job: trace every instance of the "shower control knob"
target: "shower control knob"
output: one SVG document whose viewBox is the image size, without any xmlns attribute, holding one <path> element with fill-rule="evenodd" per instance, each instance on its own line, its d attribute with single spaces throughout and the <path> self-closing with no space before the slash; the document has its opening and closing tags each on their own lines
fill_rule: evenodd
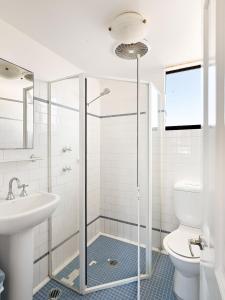
<svg viewBox="0 0 225 300">
<path fill-rule="evenodd" d="M 71 167 L 67 167 L 67 166 L 63 168 L 63 172 L 68 172 L 72 170 L 72 168 Z"/>
<path fill-rule="evenodd" d="M 65 147 L 61 150 L 64 152 L 72 151 L 71 147 Z"/>
</svg>

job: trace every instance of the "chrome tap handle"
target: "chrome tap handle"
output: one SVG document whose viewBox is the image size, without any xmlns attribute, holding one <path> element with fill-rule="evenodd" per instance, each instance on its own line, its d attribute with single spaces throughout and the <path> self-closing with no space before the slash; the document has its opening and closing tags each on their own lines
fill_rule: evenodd
<svg viewBox="0 0 225 300">
<path fill-rule="evenodd" d="M 72 168 L 70 167 L 65 166 L 65 168 L 64 166 L 62 170 L 64 171 L 62 172 L 67 172 L 72 170 Z"/>
<path fill-rule="evenodd" d="M 30 186 L 27 184 L 23 184 L 18 187 L 23 189 L 22 190 L 20 194 L 20 197 L 24 197 L 29 195 L 28 194 L 26 190 L 26 187 Z"/>
</svg>

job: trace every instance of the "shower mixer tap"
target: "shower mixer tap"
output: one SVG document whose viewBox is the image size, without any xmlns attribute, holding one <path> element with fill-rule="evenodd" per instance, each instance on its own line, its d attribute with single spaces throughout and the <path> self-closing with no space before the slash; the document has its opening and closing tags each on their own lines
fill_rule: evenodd
<svg viewBox="0 0 225 300">
<path fill-rule="evenodd" d="M 63 172 L 65 172 L 72 171 L 72 168 L 70 167 L 65 166 L 64 168 L 63 166 Z"/>
<path fill-rule="evenodd" d="M 70 151 L 68 152 L 72 151 L 71 147 L 64 147 L 62 150 L 64 153 Z"/>
</svg>

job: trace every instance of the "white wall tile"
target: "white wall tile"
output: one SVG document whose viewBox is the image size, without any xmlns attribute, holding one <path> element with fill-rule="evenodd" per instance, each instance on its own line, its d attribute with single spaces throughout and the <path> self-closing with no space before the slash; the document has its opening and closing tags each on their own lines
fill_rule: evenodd
<svg viewBox="0 0 225 300">
<path fill-rule="evenodd" d="M 173 188 L 175 183 L 178 181 L 184 180 L 197 182 L 201 182 L 202 151 L 202 130 L 200 129 L 198 130 L 193 130 L 165 131 L 164 136 L 163 163 L 162 170 L 163 168 L 163 193 L 161 209 L 161 214 L 162 228 L 168 231 L 172 231 L 178 227 L 179 223 L 175 215 L 174 206 L 173 202 L 174 192 Z"/>
</svg>

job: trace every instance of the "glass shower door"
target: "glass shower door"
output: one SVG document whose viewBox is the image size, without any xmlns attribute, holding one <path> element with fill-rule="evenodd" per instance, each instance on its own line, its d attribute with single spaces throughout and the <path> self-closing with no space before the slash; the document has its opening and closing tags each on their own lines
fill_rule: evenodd
<svg viewBox="0 0 225 300">
<path fill-rule="evenodd" d="M 162 187 L 161 183 L 162 178 L 161 171 L 162 149 L 164 125 L 164 110 L 162 110 L 161 99 L 160 95 L 157 89 L 151 84 L 150 100 L 151 104 L 151 110 L 150 114 L 151 118 L 151 123 L 149 129 L 152 135 L 151 141 L 152 149 L 151 153 L 152 161 L 151 167 L 152 173 L 152 177 L 151 181 L 152 191 L 151 195 L 152 197 L 152 213 L 151 211 L 152 219 L 152 267 L 153 271 L 157 264 L 162 248 L 161 218 L 161 191 Z"/>
<path fill-rule="evenodd" d="M 160 208 L 161 196 L 161 136 L 162 132 L 160 112 L 160 94 L 151 82 L 148 86 L 148 97 L 143 96 L 142 86 L 140 84 L 140 90 L 139 105 L 140 109 L 139 120 L 139 151 L 140 203 L 140 248 L 145 250 L 145 260 L 140 256 L 140 278 L 148 280 L 143 282 L 140 282 L 138 298 L 143 300 L 150 299 L 151 291 L 151 281 L 149 281 L 154 271 L 160 256 L 161 246 L 161 212 Z"/>
<path fill-rule="evenodd" d="M 87 194 L 86 203 L 86 231 L 87 235 L 86 244 L 86 281 L 89 291 L 105 287 L 110 287 L 137 280 L 138 270 L 138 250 L 137 179 L 137 93 L 137 83 L 131 81 L 88 77 L 86 89 L 86 145 L 87 163 L 86 190 Z M 150 272 L 151 257 L 147 255 L 149 247 L 149 225 L 148 214 L 149 208 L 148 199 L 148 163 L 147 159 L 148 123 L 148 84 L 141 84 L 141 94 L 142 102 L 140 106 L 141 124 L 141 152 L 141 179 L 140 190 L 142 202 L 141 209 L 141 246 L 140 250 L 142 279 L 147 277 Z M 109 94 L 99 97 L 105 89 L 109 90 Z"/>
<path fill-rule="evenodd" d="M 51 253 L 50 257 L 51 261 L 51 268 L 50 273 L 54 279 L 79 292 L 79 275 L 80 271 L 79 252 L 80 231 L 79 224 L 79 78 L 75 77 L 70 77 L 50 83 L 50 150 L 50 171 L 51 169 L 50 184 L 51 192 L 58 194 L 60 197 L 60 203 L 51 220 L 51 246 L 50 244 Z"/>
</svg>

